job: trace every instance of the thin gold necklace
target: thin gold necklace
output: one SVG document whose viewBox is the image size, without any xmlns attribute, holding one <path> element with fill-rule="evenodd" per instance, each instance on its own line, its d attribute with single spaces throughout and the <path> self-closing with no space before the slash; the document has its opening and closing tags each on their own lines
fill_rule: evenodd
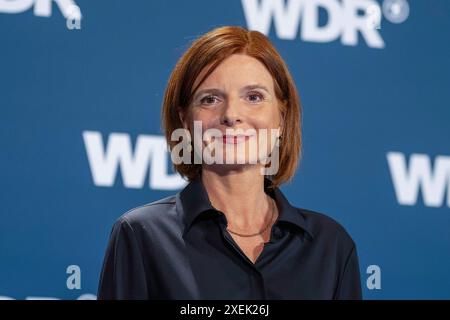
<svg viewBox="0 0 450 320">
<path fill-rule="evenodd" d="M 227 228 L 227 231 L 233 234 L 237 235 L 241 237 L 251 237 L 259 235 L 264 233 L 269 227 L 270 226 L 273 219 L 275 212 L 274 205 L 274 201 L 271 197 L 270 199 L 272 200 L 271 203 L 272 210 L 271 217 L 269 220 L 268 224 L 260 231 L 256 233 L 252 234 L 244 234 L 233 231 Z"/>
</svg>

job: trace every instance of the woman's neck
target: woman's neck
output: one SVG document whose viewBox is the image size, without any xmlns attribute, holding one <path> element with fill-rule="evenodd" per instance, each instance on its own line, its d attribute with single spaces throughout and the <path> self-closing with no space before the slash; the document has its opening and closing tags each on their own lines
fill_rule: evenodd
<svg viewBox="0 0 450 320">
<path fill-rule="evenodd" d="M 201 177 L 209 198 L 213 206 L 225 214 L 230 225 L 235 226 L 241 230 L 251 229 L 252 230 L 267 223 L 267 217 L 270 213 L 271 205 L 269 197 L 264 191 L 264 175 L 260 175 L 259 167 L 248 167 L 243 170 L 230 171 L 226 174 L 221 173 L 208 168 L 203 168 Z"/>
</svg>

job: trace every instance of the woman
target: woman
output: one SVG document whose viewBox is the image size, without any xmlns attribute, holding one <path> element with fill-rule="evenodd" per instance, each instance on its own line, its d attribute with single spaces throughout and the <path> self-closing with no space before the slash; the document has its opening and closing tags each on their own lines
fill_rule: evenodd
<svg viewBox="0 0 450 320">
<path fill-rule="evenodd" d="M 162 113 L 165 132 L 176 170 L 190 182 L 179 194 L 130 210 L 118 219 L 112 231 L 103 266 L 99 287 L 98 299 L 361 299 L 361 292 L 357 251 L 354 243 L 343 227 L 326 215 L 292 206 L 278 187 L 294 175 L 300 157 L 301 143 L 301 108 L 294 82 L 284 62 L 267 37 L 260 33 L 239 27 L 220 27 L 205 34 L 195 41 L 180 59 L 171 74 L 165 94 Z"/>
</svg>

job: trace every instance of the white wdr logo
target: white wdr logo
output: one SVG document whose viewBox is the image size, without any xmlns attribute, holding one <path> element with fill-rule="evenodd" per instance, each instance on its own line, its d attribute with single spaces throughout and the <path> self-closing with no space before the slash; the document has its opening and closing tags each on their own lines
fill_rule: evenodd
<svg viewBox="0 0 450 320">
<path fill-rule="evenodd" d="M 368 46 L 374 48 L 384 48 L 385 44 L 379 32 L 381 17 L 381 7 L 375 0 L 344 0 L 340 1 L 334 0 L 241 0 L 248 28 L 269 35 L 272 19 L 275 33 L 278 38 L 286 40 L 293 40 L 297 38 L 300 28 L 300 38 L 305 41 L 324 43 L 334 41 L 340 37 L 341 43 L 345 45 L 354 46 L 358 45 L 358 32 L 362 35 Z M 391 0 L 387 2 L 382 5 L 385 18 L 394 23 L 399 23 L 404 21 L 409 13 L 409 7 L 406 0 Z M 326 25 L 319 25 L 319 8 L 327 12 L 328 19 Z"/>
<path fill-rule="evenodd" d="M 445 199 L 445 192 L 447 189 L 447 206 L 450 207 L 450 156 L 436 156 L 433 172 L 429 155 L 424 154 L 411 154 L 408 169 L 404 154 L 399 152 L 388 152 L 387 156 L 390 172 L 392 178 L 396 196 L 400 205 L 416 205 L 420 188 L 423 196 L 423 201 L 426 206 L 433 207 L 440 207 L 444 205 Z"/>
<path fill-rule="evenodd" d="M 151 189 L 168 190 L 173 190 L 182 188 L 186 185 L 186 181 L 181 178 L 177 173 L 169 174 L 169 154 L 165 139 L 161 136 L 151 135 L 138 135 L 133 153 L 132 148 L 132 143 L 129 135 L 124 133 L 110 133 L 106 148 L 103 143 L 101 133 L 94 131 L 83 131 L 83 137 L 85 146 L 93 180 L 96 186 L 103 186 L 110 187 L 114 185 L 118 169 L 120 167 L 124 186 L 128 188 L 143 188 L 148 171 L 149 173 L 149 184 Z"/>
<path fill-rule="evenodd" d="M 61 12 L 66 19 L 71 19 L 80 20 L 82 17 L 79 8 L 73 0 L 0 0 L 0 12 L 14 14 L 23 12 L 29 10 L 34 4 L 34 15 L 44 17 L 50 17 L 52 13 L 52 3 L 55 2 L 58 6 Z"/>
</svg>

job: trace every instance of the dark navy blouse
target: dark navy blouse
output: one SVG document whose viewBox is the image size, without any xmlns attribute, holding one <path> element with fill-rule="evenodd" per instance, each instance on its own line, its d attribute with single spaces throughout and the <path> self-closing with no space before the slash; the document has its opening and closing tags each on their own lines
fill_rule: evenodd
<svg viewBox="0 0 450 320">
<path fill-rule="evenodd" d="M 342 226 L 324 214 L 291 206 L 279 188 L 269 188 L 270 180 L 266 179 L 265 192 L 275 199 L 279 210 L 279 215 L 272 229 L 269 242 L 265 243 L 263 250 L 254 263 L 243 253 L 226 229 L 227 223 L 225 215 L 212 206 L 200 177 L 189 183 L 179 194 L 132 209 L 117 220 L 112 230 L 103 265 L 98 294 L 98 299 L 361 299 L 361 285 L 357 251 L 354 242 Z"/>
</svg>

